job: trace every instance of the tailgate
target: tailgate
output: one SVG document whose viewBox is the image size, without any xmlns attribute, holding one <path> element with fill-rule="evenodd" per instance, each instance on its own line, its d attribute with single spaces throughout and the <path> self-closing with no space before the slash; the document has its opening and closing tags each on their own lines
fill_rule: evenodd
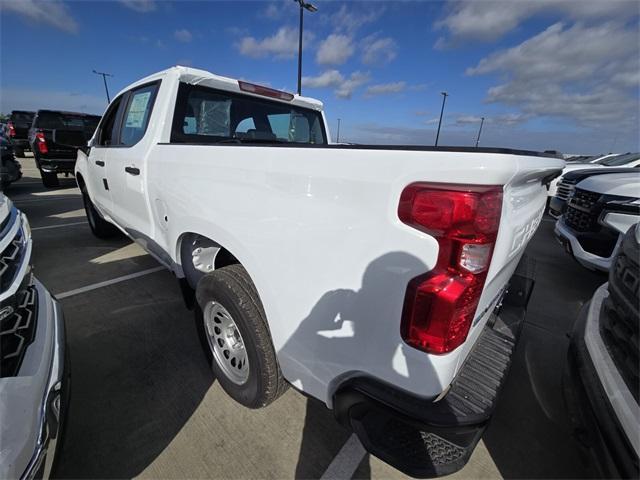
<svg viewBox="0 0 640 480">
<path fill-rule="evenodd" d="M 542 219 L 546 205 L 547 193 L 547 185 L 550 180 L 561 173 L 564 162 L 551 158 L 518 156 L 514 159 L 517 165 L 516 171 L 504 188 L 501 222 L 492 259 L 484 289 L 469 336 L 474 341 L 466 342 L 464 349 L 470 349 L 485 323 L 488 316 L 501 298 L 530 240 L 536 231 Z"/>
</svg>

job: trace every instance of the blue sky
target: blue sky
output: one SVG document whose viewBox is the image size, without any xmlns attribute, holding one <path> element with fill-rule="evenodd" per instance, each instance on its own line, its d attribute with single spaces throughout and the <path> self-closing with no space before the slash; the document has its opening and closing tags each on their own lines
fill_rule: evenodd
<svg viewBox="0 0 640 480">
<path fill-rule="evenodd" d="M 639 150 L 639 108 L 640 64 L 639 3 L 634 1 L 446 1 L 345 2 L 317 0 L 318 12 L 305 15 L 305 37 L 303 94 L 322 99 L 334 137 L 338 118 L 342 121 L 341 140 L 363 143 L 433 144 L 444 89 L 448 94 L 440 144 L 474 145 L 481 116 L 486 118 L 480 145 L 591 153 Z M 298 5 L 292 1 L 256 2 L 123 0 L 106 2 L 78 1 L 0 0 L 0 111 L 23 108 L 59 108 L 101 113 L 106 103 L 102 81 L 91 69 L 114 73 L 108 84 L 112 94 L 138 78 L 176 64 L 190 65 L 228 76 L 246 79 L 290 91 L 296 89 Z"/>
</svg>

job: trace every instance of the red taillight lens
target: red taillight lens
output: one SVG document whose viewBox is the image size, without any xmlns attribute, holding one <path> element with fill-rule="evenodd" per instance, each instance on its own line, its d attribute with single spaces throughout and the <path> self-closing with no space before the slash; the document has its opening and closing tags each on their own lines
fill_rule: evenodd
<svg viewBox="0 0 640 480">
<path fill-rule="evenodd" d="M 45 133 L 39 132 L 37 133 L 36 134 L 36 141 L 39 152 L 43 154 L 47 154 L 48 152 L 48 148 L 44 134 Z"/>
<path fill-rule="evenodd" d="M 246 82 L 239 80 L 238 83 L 241 90 L 252 93 L 268 97 L 289 101 L 293 100 L 294 95 L 287 92 L 281 91 L 258 85 Z"/>
<path fill-rule="evenodd" d="M 10 137 L 14 137 L 16 135 L 15 128 L 12 122 L 8 122 L 9 135 Z"/>
<path fill-rule="evenodd" d="M 410 185 L 402 192 L 398 212 L 401 221 L 435 237 L 439 245 L 438 261 L 432 271 L 411 281 L 407 288 L 401 326 L 402 337 L 410 345 L 429 353 L 440 354 L 450 352 L 464 342 L 471 326 L 484 285 L 500 223 L 502 203 L 502 187 L 457 186 L 419 183 Z"/>
</svg>

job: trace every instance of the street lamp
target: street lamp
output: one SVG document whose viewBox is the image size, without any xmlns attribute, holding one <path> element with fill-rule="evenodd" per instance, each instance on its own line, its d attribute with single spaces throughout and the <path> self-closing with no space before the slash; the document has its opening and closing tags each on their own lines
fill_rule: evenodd
<svg viewBox="0 0 640 480">
<path fill-rule="evenodd" d="M 435 146 L 438 146 L 438 143 L 441 125 L 446 99 L 448 95 L 449 94 L 445 91 L 441 91 L 441 95 L 443 95 L 443 99 L 440 116 L 439 120 L 437 133 L 435 142 Z"/>
<path fill-rule="evenodd" d="M 298 95 L 301 95 L 302 64 L 302 52 L 303 30 L 303 12 L 306 8 L 306 10 L 312 13 L 318 10 L 314 5 L 303 0 L 292 0 L 297 3 L 298 3 L 300 7 L 299 22 L 299 41 L 298 64 L 298 76 L 297 91 Z"/>
<path fill-rule="evenodd" d="M 482 132 L 483 122 L 484 124 L 485 117 L 481 117 L 481 121 L 478 133 L 476 142 L 475 147 L 478 148 L 480 137 Z"/>
<path fill-rule="evenodd" d="M 336 142 L 339 143 L 340 133 L 340 128 L 341 120 L 339 117 L 337 120 L 337 137 Z"/>
<path fill-rule="evenodd" d="M 108 73 L 100 72 L 93 70 L 93 74 L 101 75 L 103 78 L 107 99 L 107 102 L 109 105 L 110 101 L 109 93 L 107 85 L 106 77 L 113 77 L 113 75 Z"/>
</svg>

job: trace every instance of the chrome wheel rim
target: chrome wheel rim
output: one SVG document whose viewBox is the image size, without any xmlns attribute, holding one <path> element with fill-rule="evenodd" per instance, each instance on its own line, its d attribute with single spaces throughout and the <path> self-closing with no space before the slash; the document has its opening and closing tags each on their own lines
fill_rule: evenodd
<svg viewBox="0 0 640 480">
<path fill-rule="evenodd" d="M 215 362 L 229 380 L 238 385 L 242 385 L 247 381 L 249 374 L 249 365 L 244 341 L 236 324 L 229 312 L 219 303 L 211 301 L 206 304 L 203 315 L 206 336 Z"/>
</svg>

